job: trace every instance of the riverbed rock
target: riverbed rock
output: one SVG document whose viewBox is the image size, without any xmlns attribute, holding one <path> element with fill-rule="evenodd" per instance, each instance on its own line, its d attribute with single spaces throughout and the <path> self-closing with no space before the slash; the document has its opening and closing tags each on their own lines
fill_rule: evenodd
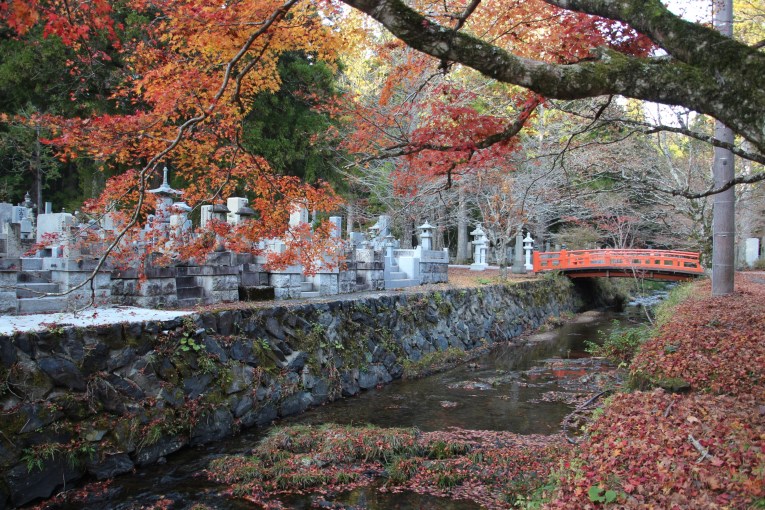
<svg viewBox="0 0 765 510">
<path fill-rule="evenodd" d="M 52 459 L 43 460 L 41 468 L 34 466 L 30 471 L 26 463 L 19 464 L 10 469 L 5 478 L 9 490 L 11 502 L 15 506 L 20 506 L 28 503 L 38 498 L 49 498 L 57 488 L 70 483 L 80 478 L 83 473 L 83 468 L 74 466 L 61 455 L 57 455 Z"/>
<path fill-rule="evenodd" d="M 357 377 L 354 375 L 353 371 L 345 371 L 341 373 L 340 381 L 341 383 L 341 392 L 343 396 L 352 396 L 358 394 L 360 390 L 360 387 L 357 381 Z"/>
<path fill-rule="evenodd" d="M 286 358 L 287 364 L 286 368 L 291 371 L 296 372 L 300 372 L 305 365 L 308 359 L 308 354 L 303 351 L 295 351 Z"/>
<path fill-rule="evenodd" d="M 367 367 L 359 373 L 358 382 L 358 386 L 362 389 L 370 389 L 382 384 L 387 384 L 393 379 L 384 366 L 378 365 L 372 365 Z"/>
<path fill-rule="evenodd" d="M 219 440 L 230 435 L 233 431 L 234 422 L 231 413 L 225 408 L 219 408 L 211 412 L 204 412 L 196 424 L 192 426 L 190 436 L 189 442 L 191 446 L 206 444 L 213 441 Z"/>
<path fill-rule="evenodd" d="M 329 399 L 330 391 L 330 387 L 329 383 L 326 379 L 322 378 L 317 378 L 311 390 L 311 394 L 313 401 L 313 405 L 320 405 L 324 403 Z"/>
<path fill-rule="evenodd" d="M 16 363 L 18 359 L 18 356 L 15 347 L 11 341 L 2 340 L 0 343 L 0 366 L 9 367 Z"/>
<path fill-rule="evenodd" d="M 16 393 L 20 393 L 28 399 L 34 401 L 42 399 L 53 389 L 54 385 L 52 380 L 40 369 L 38 364 L 31 360 L 28 359 L 18 362 L 8 376 L 8 382 Z"/>
<path fill-rule="evenodd" d="M 305 411 L 314 402 L 310 392 L 299 392 L 284 399 L 279 409 L 279 415 L 283 417 L 299 414 Z"/>
<path fill-rule="evenodd" d="M 252 386 L 255 375 L 255 369 L 247 365 L 233 364 L 229 369 L 231 381 L 225 390 L 227 394 L 236 393 Z"/>
<path fill-rule="evenodd" d="M 196 374 L 184 379 L 183 386 L 184 391 L 190 400 L 198 398 L 201 394 L 205 393 L 213 378 L 211 374 L 207 373 L 199 373 L 201 374 Z"/>
<path fill-rule="evenodd" d="M 110 350 L 108 346 L 104 343 L 96 343 L 96 344 L 88 346 L 81 364 L 82 371 L 87 375 L 106 369 L 108 365 Z"/>
<path fill-rule="evenodd" d="M 230 345 L 229 352 L 231 359 L 246 363 L 252 366 L 258 366 L 258 358 L 255 356 L 252 345 L 252 340 L 237 339 Z"/>
<path fill-rule="evenodd" d="M 105 378 L 109 383 L 113 387 L 124 396 L 134 400 L 142 400 L 146 396 L 142 389 L 134 382 L 130 380 L 121 378 L 115 374 L 107 374 Z"/>
<path fill-rule="evenodd" d="M 92 383 L 91 388 L 91 393 L 94 399 L 100 403 L 106 411 L 119 415 L 125 412 L 125 407 L 122 396 L 120 394 L 109 382 L 101 378 L 95 378 Z"/>
<path fill-rule="evenodd" d="M 179 450 L 189 443 L 182 437 L 176 437 L 172 438 L 162 437 L 154 444 L 139 449 L 135 455 L 135 465 L 140 466 L 148 465 L 154 463 L 159 459 L 164 457 Z"/>
<path fill-rule="evenodd" d="M 266 331 L 272 336 L 279 340 L 283 340 L 286 338 L 284 330 L 279 320 L 275 316 L 271 316 L 266 319 L 265 326 Z"/>
<path fill-rule="evenodd" d="M 228 356 L 225 351 L 215 339 L 211 337 L 205 337 L 202 341 L 202 345 L 203 345 L 207 353 L 214 356 L 218 358 L 220 362 L 225 363 L 228 361 Z"/>
<path fill-rule="evenodd" d="M 240 422 L 244 427 L 254 427 L 252 426 L 264 427 L 268 426 L 277 418 L 278 414 L 276 407 L 271 404 L 266 404 L 268 405 L 250 411 L 246 413 L 241 417 Z"/>
<path fill-rule="evenodd" d="M 89 474 L 100 480 L 109 479 L 119 475 L 132 471 L 134 467 L 134 463 L 126 453 L 118 453 L 114 454 L 105 454 L 101 459 L 95 458 L 86 461 L 86 468 Z"/>
<path fill-rule="evenodd" d="M 112 372 L 133 362 L 137 356 L 136 351 L 131 345 L 123 348 L 112 350 L 107 361 L 106 371 Z"/>
<path fill-rule="evenodd" d="M 254 409 L 255 401 L 250 395 L 246 395 L 241 398 L 234 398 L 232 402 L 231 410 L 235 418 L 240 418 Z"/>
</svg>

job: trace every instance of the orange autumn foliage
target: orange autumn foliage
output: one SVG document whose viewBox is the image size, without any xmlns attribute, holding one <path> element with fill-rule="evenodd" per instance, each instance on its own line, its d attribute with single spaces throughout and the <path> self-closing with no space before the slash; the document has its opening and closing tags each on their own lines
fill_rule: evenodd
<svg viewBox="0 0 765 510">
<path fill-rule="evenodd" d="M 241 125 L 252 100 L 258 93 L 275 91 L 281 86 L 276 62 L 284 51 L 302 51 L 330 64 L 336 60 L 340 41 L 322 20 L 334 8 L 328 4 L 290 1 L 250 0 L 222 3 L 216 0 L 130 0 L 118 4 L 149 18 L 140 39 L 120 40 L 124 35 L 115 15 L 117 2 L 106 0 L 85 0 L 75 3 L 56 0 L 8 1 L 0 2 L 0 20 L 21 35 L 37 23 L 44 23 L 46 36 L 55 36 L 71 47 L 84 48 L 95 34 L 106 35 L 120 51 L 125 67 L 119 83 L 113 87 L 111 99 L 116 112 L 75 119 L 43 114 L 31 120 L 48 126 L 56 134 L 48 141 L 63 159 L 87 157 L 119 172 L 99 198 L 86 202 L 84 211 L 98 217 L 108 212 L 115 224 L 128 229 L 112 256 L 125 264 L 141 237 L 140 230 L 155 207 L 155 199 L 144 192 L 158 184 L 156 172 L 164 163 L 171 167 L 174 180 L 183 192 L 182 199 L 193 208 L 244 193 L 258 218 L 245 226 L 223 232 L 230 249 L 259 252 L 258 241 L 280 237 L 290 240 L 288 251 L 274 263 L 282 266 L 299 260 L 310 267 L 312 254 L 323 247 L 332 250 L 328 227 L 318 225 L 311 234 L 292 235 L 287 228 L 290 205 L 298 201 L 319 214 L 337 209 L 340 199 L 325 182 L 309 186 L 291 177 L 276 174 L 261 156 L 247 153 L 239 143 Z M 202 237 L 196 242 L 173 239 L 171 233 L 156 234 L 150 250 L 164 252 L 171 258 L 198 258 L 214 247 Z"/>
</svg>

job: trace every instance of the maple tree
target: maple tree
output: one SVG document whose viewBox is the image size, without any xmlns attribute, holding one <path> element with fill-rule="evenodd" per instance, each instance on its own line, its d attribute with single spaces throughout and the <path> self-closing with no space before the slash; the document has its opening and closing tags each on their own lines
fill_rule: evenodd
<svg viewBox="0 0 765 510">
<path fill-rule="evenodd" d="M 340 200 L 325 182 L 306 185 L 295 178 L 275 172 L 261 154 L 248 152 L 242 142 L 242 123 L 260 94 L 279 90 L 280 82 L 278 63 L 281 55 L 289 51 L 305 51 L 311 58 L 333 65 L 339 41 L 322 21 L 323 15 L 316 4 L 251 1 L 222 5 L 218 2 L 176 0 L 159 4 L 137 0 L 118 5 L 105 0 L 73 2 L 43 1 L 26 2 L 9 1 L 0 3 L 0 18 L 21 36 L 41 24 L 46 36 L 57 38 L 76 51 L 77 58 L 69 62 L 71 73 L 78 73 L 97 62 L 112 58 L 92 42 L 105 39 L 119 52 L 124 68 L 110 94 L 111 112 L 82 115 L 36 115 L 29 122 L 41 123 L 56 133 L 48 142 L 64 160 L 90 158 L 117 172 L 99 198 L 85 203 L 84 212 L 98 218 L 108 213 L 119 229 L 106 235 L 111 242 L 110 248 L 129 254 L 126 242 L 140 239 L 142 224 L 154 209 L 155 201 L 146 192 L 156 180 L 155 173 L 162 164 L 171 164 L 175 183 L 184 189 L 183 199 L 193 207 L 222 200 L 238 190 L 248 195 L 258 218 L 234 229 L 220 224 L 212 229 L 228 238 L 228 248 L 258 252 L 257 241 L 284 236 L 290 249 L 272 262 L 278 266 L 300 257 L 311 271 L 313 258 L 325 245 L 330 251 L 329 226 L 319 225 L 311 232 L 287 232 L 287 217 L 296 202 L 318 213 L 333 211 Z M 149 248 L 170 256 L 199 257 L 216 246 L 203 236 L 180 253 L 170 246 L 174 240 L 172 233 L 165 233 L 165 239 L 154 239 Z M 140 32 L 126 30 L 116 11 L 125 8 L 145 21 Z"/>
</svg>

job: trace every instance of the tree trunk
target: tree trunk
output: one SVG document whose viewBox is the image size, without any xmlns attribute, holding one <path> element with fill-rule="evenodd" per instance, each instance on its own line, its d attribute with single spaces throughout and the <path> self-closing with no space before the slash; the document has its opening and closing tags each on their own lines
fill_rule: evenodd
<svg viewBox="0 0 765 510">
<path fill-rule="evenodd" d="M 508 244 L 503 240 L 498 243 L 498 262 L 500 270 L 500 279 L 504 281 L 508 276 L 507 253 Z"/>
<path fill-rule="evenodd" d="M 467 206 L 464 187 L 460 185 L 458 192 L 458 206 L 457 229 L 457 240 L 456 263 L 459 264 L 463 264 L 467 263 L 470 255 L 469 250 L 468 227 Z"/>
<path fill-rule="evenodd" d="M 735 199 L 734 188 L 732 187 L 725 191 L 714 196 L 713 221 L 713 256 L 712 279 L 712 295 L 717 296 L 732 294 L 734 288 L 735 254 L 734 244 L 735 238 Z M 715 147 L 714 152 L 713 177 L 715 186 L 720 186 L 733 179 L 735 175 L 733 154 L 729 150 Z M 715 14 L 714 25 L 720 32 L 728 37 L 732 37 L 732 0 L 723 0 Z M 716 120 L 715 127 L 715 138 L 721 141 L 732 145 L 734 141 L 733 132 L 722 123 Z"/>
<path fill-rule="evenodd" d="M 445 207 L 437 207 L 435 210 L 436 223 L 435 224 L 435 229 L 433 240 L 433 249 L 440 251 L 444 246 L 444 233 L 445 229 L 444 227 L 446 220 Z"/>
</svg>

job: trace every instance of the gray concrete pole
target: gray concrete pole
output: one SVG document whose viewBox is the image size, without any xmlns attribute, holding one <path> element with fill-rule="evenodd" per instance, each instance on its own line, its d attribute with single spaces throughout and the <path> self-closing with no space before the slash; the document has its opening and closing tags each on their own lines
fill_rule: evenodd
<svg viewBox="0 0 765 510">
<path fill-rule="evenodd" d="M 517 274 L 522 274 L 526 273 L 526 269 L 524 263 L 523 244 L 523 240 L 522 227 L 519 227 L 518 232 L 516 236 L 516 240 L 515 244 L 513 264 L 511 270 L 512 273 Z"/>
<path fill-rule="evenodd" d="M 714 196 L 713 207 L 713 240 L 712 295 L 717 296 L 732 294 L 734 287 L 735 261 L 735 200 L 734 187 Z M 729 150 L 716 147 L 714 149 L 713 179 L 715 187 L 721 186 L 733 179 L 735 175 L 733 154 Z M 720 33 L 728 37 L 732 36 L 733 9 L 732 0 L 718 0 L 715 4 L 714 24 Z M 715 127 L 715 139 L 732 144 L 734 140 L 733 132 L 722 123 L 716 120 Z"/>
</svg>

